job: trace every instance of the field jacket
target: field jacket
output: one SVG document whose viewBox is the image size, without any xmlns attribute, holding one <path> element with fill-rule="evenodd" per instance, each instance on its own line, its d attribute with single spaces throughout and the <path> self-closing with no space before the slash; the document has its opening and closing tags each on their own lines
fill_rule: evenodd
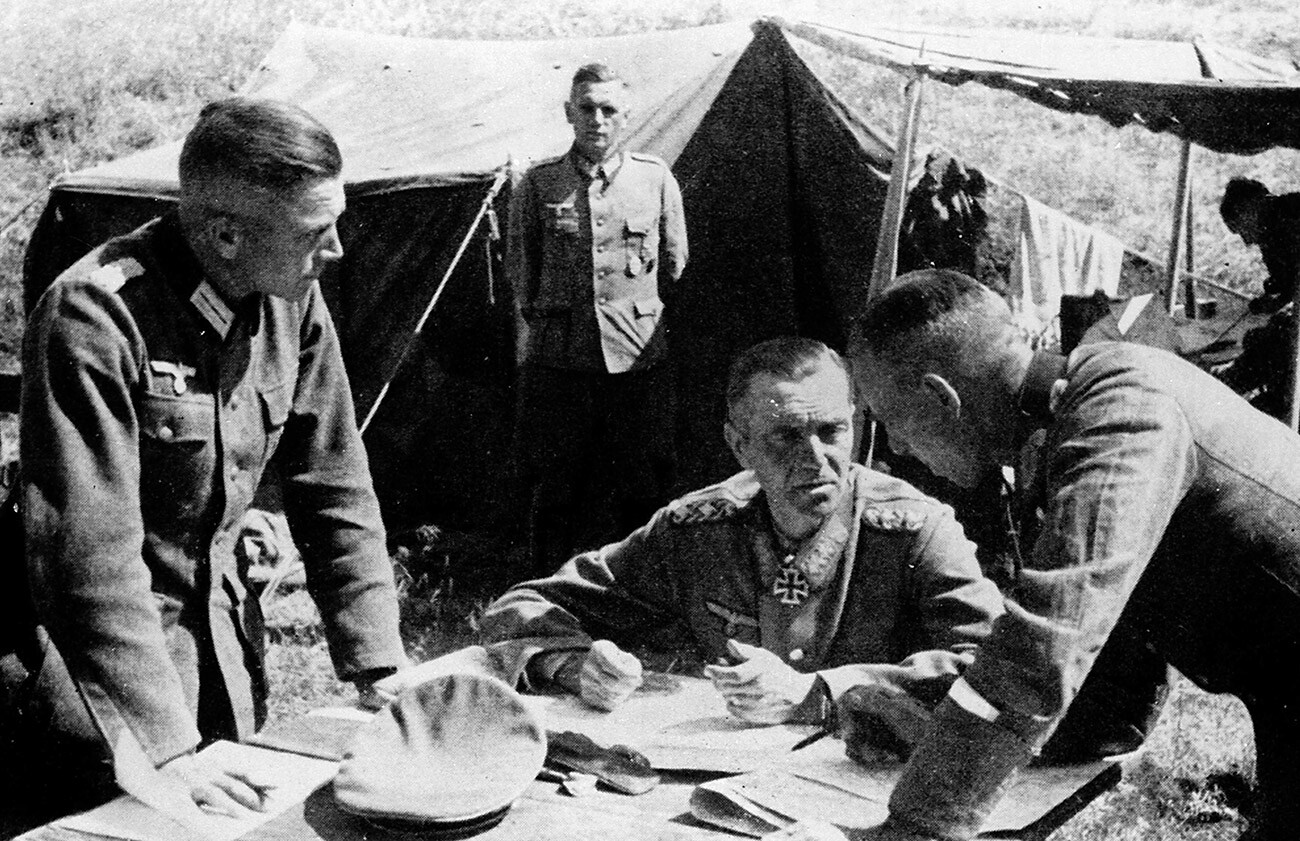
<svg viewBox="0 0 1300 841">
<path fill-rule="evenodd" d="M 264 715 L 267 694 L 261 609 L 235 551 L 239 524 L 269 464 L 275 462 L 283 487 L 286 509 L 340 678 L 403 664 L 393 574 L 333 324 L 316 285 L 300 302 L 259 295 L 229 304 L 205 278 L 172 214 L 98 247 L 57 279 L 38 301 L 25 335 L 21 443 L 29 578 L 38 614 L 103 740 L 113 746 L 127 728 L 157 765 L 214 736 L 242 738 L 252 734 Z"/>
<path fill-rule="evenodd" d="M 506 665 L 507 678 L 525 681 L 528 662 L 542 652 L 589 649 L 593 638 L 606 637 L 630 648 L 663 634 L 711 662 L 725 655 L 730 638 L 775 652 L 798 671 L 819 674 L 835 699 L 851 686 L 880 680 L 924 695 L 943 692 L 987 634 L 992 621 L 1001 611 L 1001 595 L 980 573 L 973 549 L 949 508 L 897 480 L 854 465 L 838 519 L 822 527 L 813 544 L 803 549 L 833 564 L 834 573 L 800 606 L 785 605 L 773 590 L 780 566 L 766 498 L 748 471 L 670 503 L 627 539 L 575 557 L 553 576 L 516 585 L 490 607 L 483 620 L 483 637 Z"/>
</svg>

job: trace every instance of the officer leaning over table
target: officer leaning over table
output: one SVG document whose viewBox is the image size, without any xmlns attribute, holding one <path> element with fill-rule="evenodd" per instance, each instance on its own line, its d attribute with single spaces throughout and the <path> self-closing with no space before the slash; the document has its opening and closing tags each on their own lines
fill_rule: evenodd
<svg viewBox="0 0 1300 841">
<path fill-rule="evenodd" d="M 1207 691 L 1234 694 L 1249 711 L 1255 734 L 1257 791 L 1248 838 L 1292 839 L 1300 822 L 1300 697 L 1287 667 L 1300 657 L 1300 436 L 1254 408 L 1204 371 L 1166 351 L 1125 342 L 1086 343 L 1066 357 L 1030 349 L 1004 301 L 973 279 L 952 271 L 920 271 L 901 277 L 867 308 L 855 371 L 872 410 L 888 428 L 893 443 L 959 484 L 969 484 L 990 466 L 1014 465 L 1025 478 L 1025 506 L 1038 519 L 1037 536 L 1026 546 L 1013 588 L 991 636 L 936 710 L 933 728 L 916 748 L 890 798 L 888 821 L 855 837 L 878 839 L 965 839 L 974 837 L 1018 770 L 1032 760 L 1115 640 L 1115 628 L 1135 629 L 1152 651 Z M 788 839 L 843 837 L 829 826 L 802 825 L 776 835 Z"/>
<path fill-rule="evenodd" d="M 268 692 L 260 605 L 235 550 L 239 525 L 268 466 L 275 465 L 338 676 L 363 690 L 404 664 L 393 575 L 334 328 L 317 282 L 342 254 L 336 223 L 345 206 L 339 149 L 326 127 L 295 105 L 234 97 L 205 107 L 180 154 L 180 195 L 177 209 L 95 249 L 53 282 L 31 314 L 24 342 L 21 453 L 28 578 L 38 623 L 19 663 L 7 657 L 5 763 L 28 804 L 53 815 L 109 798 L 131 781 L 181 792 L 195 803 L 226 812 L 260 807 L 265 783 L 253 769 L 218 766 L 194 752 L 207 742 L 248 737 L 264 722 Z"/>
<path fill-rule="evenodd" d="M 925 701 L 940 698 L 971 657 L 1002 608 L 998 589 L 980 574 L 973 547 L 949 509 L 905 483 L 853 463 L 854 401 L 845 362 L 824 344 L 802 337 L 767 340 L 741 354 L 730 370 L 724 435 L 743 472 L 673 501 L 625 539 L 576 556 L 550 577 L 518 584 L 489 607 L 483 619 L 483 638 L 505 667 L 507 680 L 529 687 L 562 686 L 597 708 L 610 709 L 624 701 L 642 681 L 642 663 L 628 651 L 668 628 L 678 630 L 674 641 L 715 663 L 704 667 L 732 714 L 751 722 L 818 721 L 854 686 L 872 686 Z"/>
</svg>

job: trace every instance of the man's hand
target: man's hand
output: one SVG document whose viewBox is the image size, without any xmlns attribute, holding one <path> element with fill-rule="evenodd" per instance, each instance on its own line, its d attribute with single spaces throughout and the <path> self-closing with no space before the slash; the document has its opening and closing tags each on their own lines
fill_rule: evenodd
<svg viewBox="0 0 1300 841">
<path fill-rule="evenodd" d="M 587 704 L 606 711 L 612 710 L 623 703 L 642 683 L 642 665 L 637 657 L 621 649 L 610 640 L 596 640 L 583 658 L 578 679 L 578 695 Z"/>
<path fill-rule="evenodd" d="M 838 720 L 848 756 L 860 763 L 869 765 L 906 760 L 931 727 L 932 715 L 930 709 L 905 690 L 896 686 L 863 685 L 850 688 L 838 701 Z"/>
<path fill-rule="evenodd" d="M 239 817 L 247 810 L 264 811 L 267 793 L 275 787 L 270 778 L 261 778 L 253 769 L 233 766 L 225 767 L 203 757 L 186 753 L 166 763 L 159 768 L 161 772 L 178 780 L 189 793 L 195 804 L 218 813 Z"/>
<path fill-rule="evenodd" d="M 717 665 L 705 665 L 704 672 L 727 703 L 729 712 L 742 720 L 758 724 L 775 724 L 794 720 L 799 717 L 800 708 L 814 686 L 816 675 L 799 673 L 784 662 L 775 654 L 764 649 L 738 642 L 734 639 L 727 642 L 728 652 L 737 663 L 731 666 Z"/>
</svg>

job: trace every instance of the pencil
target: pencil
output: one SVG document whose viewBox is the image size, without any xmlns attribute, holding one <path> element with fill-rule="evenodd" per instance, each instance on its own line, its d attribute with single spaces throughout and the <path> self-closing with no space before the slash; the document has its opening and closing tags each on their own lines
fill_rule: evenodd
<svg viewBox="0 0 1300 841">
<path fill-rule="evenodd" d="M 800 750 L 818 741 L 824 737 L 832 734 L 831 729 L 821 729 L 798 741 L 791 749 L 792 752 Z"/>
</svg>

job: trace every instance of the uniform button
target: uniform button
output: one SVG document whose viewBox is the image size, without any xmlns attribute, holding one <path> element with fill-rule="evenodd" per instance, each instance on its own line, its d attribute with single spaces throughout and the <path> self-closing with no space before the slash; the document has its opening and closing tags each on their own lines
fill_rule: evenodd
<svg viewBox="0 0 1300 841">
<path fill-rule="evenodd" d="M 790 651 L 787 658 L 792 662 L 798 662 L 804 659 L 804 650 L 797 648 Z"/>
<path fill-rule="evenodd" d="M 598 303 L 602 304 L 607 303 L 607 299 L 608 300 L 606 296 L 600 296 L 598 299 Z"/>
<path fill-rule="evenodd" d="M 604 245 L 600 245 L 595 248 L 597 253 L 602 253 L 606 250 Z"/>
<path fill-rule="evenodd" d="M 605 224 L 605 220 L 603 218 L 600 218 L 596 219 L 595 223 L 597 227 L 601 227 Z"/>
<path fill-rule="evenodd" d="M 605 268 L 599 269 L 598 275 L 603 278 L 609 276 L 610 270 Z"/>
<path fill-rule="evenodd" d="M 158 433 L 159 438 L 165 441 L 169 441 L 173 439 L 175 433 L 172 427 L 168 426 L 163 426 L 159 428 Z"/>
</svg>

